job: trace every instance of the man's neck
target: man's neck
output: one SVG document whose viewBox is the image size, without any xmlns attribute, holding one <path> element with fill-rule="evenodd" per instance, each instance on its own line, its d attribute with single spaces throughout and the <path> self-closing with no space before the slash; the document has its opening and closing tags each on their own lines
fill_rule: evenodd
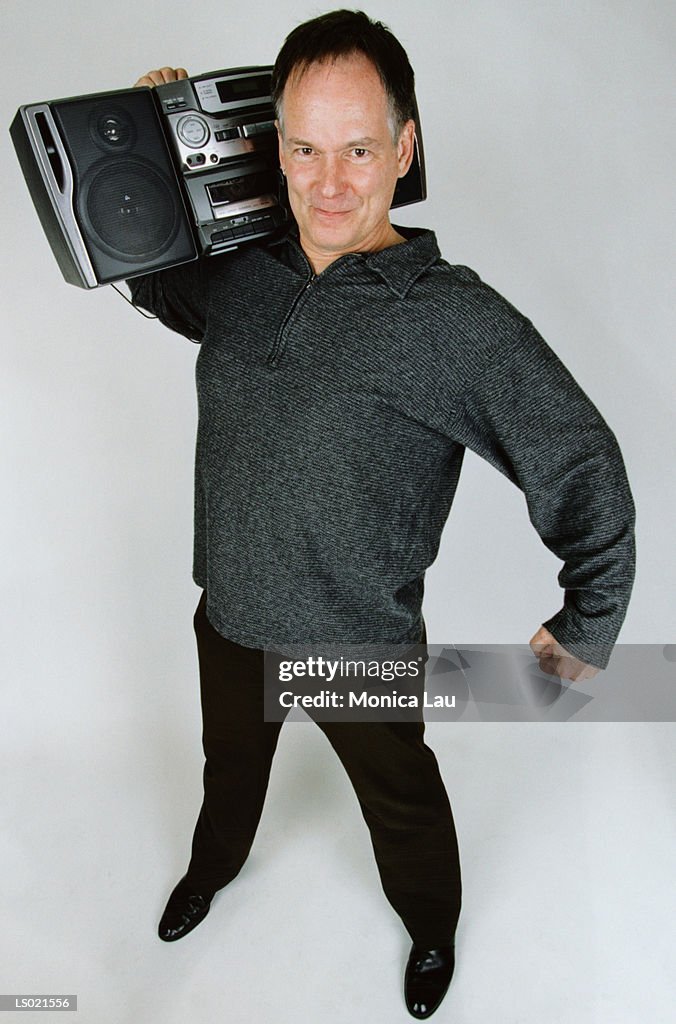
<svg viewBox="0 0 676 1024">
<path fill-rule="evenodd" d="M 316 276 L 321 274 L 329 265 L 347 253 L 374 253 L 398 244 L 405 243 L 406 239 L 396 231 L 392 225 L 388 223 L 386 232 L 380 237 L 370 242 L 365 242 L 357 248 L 340 251 L 325 251 L 316 249 L 300 234 L 299 242 Z"/>
</svg>

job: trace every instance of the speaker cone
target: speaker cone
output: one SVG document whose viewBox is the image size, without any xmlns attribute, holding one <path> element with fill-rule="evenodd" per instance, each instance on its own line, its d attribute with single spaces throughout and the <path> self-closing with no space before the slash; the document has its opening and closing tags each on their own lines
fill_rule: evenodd
<svg viewBox="0 0 676 1024">
<path fill-rule="evenodd" d="M 179 214 L 174 198 L 175 188 L 164 175 L 151 165 L 137 159 L 122 159 L 117 161 L 103 160 L 91 167 L 82 183 L 78 206 L 79 213 L 86 225 L 95 235 L 94 241 L 105 251 L 123 261 L 134 262 L 159 256 L 170 247 L 175 237 L 180 223 Z"/>
<path fill-rule="evenodd" d="M 106 153 L 121 153 L 131 150 L 136 143 L 137 137 L 135 125 L 130 113 L 118 106 L 105 105 L 99 104 L 92 111 L 89 117 L 89 126 L 90 136 L 99 149 Z"/>
</svg>

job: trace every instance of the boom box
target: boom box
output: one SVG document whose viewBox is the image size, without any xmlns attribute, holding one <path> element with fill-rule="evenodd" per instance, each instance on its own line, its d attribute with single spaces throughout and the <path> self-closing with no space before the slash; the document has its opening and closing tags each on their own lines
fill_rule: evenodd
<svg viewBox="0 0 676 1024">
<path fill-rule="evenodd" d="M 203 255 L 214 255 L 280 231 L 291 219 L 279 163 L 274 111 L 270 95 L 271 66 L 228 69 L 150 88 L 137 88 L 21 106 L 9 128 L 19 160 L 44 231 L 67 282 L 88 288 L 179 264 Z M 416 145 L 411 169 L 397 184 L 391 207 L 411 204 L 427 197 L 420 124 L 416 116 Z"/>
</svg>

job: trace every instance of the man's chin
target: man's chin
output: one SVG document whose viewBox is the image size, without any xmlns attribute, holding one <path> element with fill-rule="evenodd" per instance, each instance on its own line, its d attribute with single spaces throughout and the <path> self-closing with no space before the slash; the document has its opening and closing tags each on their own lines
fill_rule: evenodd
<svg viewBox="0 0 676 1024">
<path fill-rule="evenodd" d="M 335 239 L 348 237 L 352 238 L 355 233 L 353 211 L 326 214 L 322 211 L 314 211 L 309 219 L 308 229 L 311 234 L 327 239 Z"/>
<path fill-rule="evenodd" d="M 304 235 L 307 240 L 315 248 L 329 252 L 346 252 L 350 251 L 355 241 L 355 233 L 348 224 L 343 221 L 342 225 L 334 222 L 327 224 L 313 222 L 306 231 L 301 230 L 301 240 Z"/>
</svg>

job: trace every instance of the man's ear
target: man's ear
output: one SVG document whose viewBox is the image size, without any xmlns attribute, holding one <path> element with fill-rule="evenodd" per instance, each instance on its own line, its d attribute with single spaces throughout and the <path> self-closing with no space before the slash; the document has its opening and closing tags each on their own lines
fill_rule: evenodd
<svg viewBox="0 0 676 1024">
<path fill-rule="evenodd" d="M 399 168 L 398 177 L 403 178 L 410 168 L 414 153 L 415 143 L 415 123 L 411 118 L 403 127 L 397 145 L 397 156 Z"/>
<path fill-rule="evenodd" d="M 275 119 L 274 124 L 277 131 L 278 141 L 279 164 L 283 174 L 285 174 L 284 158 L 283 139 L 280 125 L 278 119 Z"/>
</svg>

